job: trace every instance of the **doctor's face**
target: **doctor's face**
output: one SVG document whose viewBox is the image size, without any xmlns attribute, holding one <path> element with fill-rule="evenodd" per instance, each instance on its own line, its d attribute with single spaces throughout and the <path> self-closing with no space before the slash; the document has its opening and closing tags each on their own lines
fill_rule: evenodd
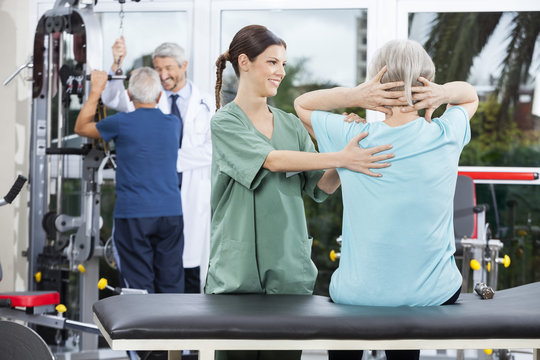
<svg viewBox="0 0 540 360">
<path fill-rule="evenodd" d="M 180 66 L 177 61 L 173 58 L 169 57 L 155 57 L 153 61 L 154 68 L 158 73 L 160 77 L 162 86 L 166 90 L 176 92 L 185 86 L 186 80 L 187 60 Z"/>
</svg>

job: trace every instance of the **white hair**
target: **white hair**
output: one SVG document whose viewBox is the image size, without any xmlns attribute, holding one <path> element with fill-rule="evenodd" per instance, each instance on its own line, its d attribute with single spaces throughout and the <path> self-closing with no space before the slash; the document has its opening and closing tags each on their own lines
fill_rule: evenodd
<svg viewBox="0 0 540 360">
<path fill-rule="evenodd" d="M 177 44 L 170 42 L 165 42 L 158 46 L 154 51 L 152 58 L 153 60 L 157 57 L 168 57 L 173 58 L 181 68 L 186 60 L 185 52 L 183 48 Z"/>
<path fill-rule="evenodd" d="M 422 84 L 417 80 L 420 75 L 430 81 L 434 81 L 435 71 L 435 66 L 431 58 L 422 46 L 417 42 L 410 40 L 393 40 L 388 42 L 375 53 L 369 69 L 369 78 L 373 78 L 386 64 L 387 70 L 381 79 L 381 83 L 400 81 L 406 82 L 404 88 L 407 101 L 409 105 L 413 105 L 411 89 L 412 86 L 421 86 Z M 397 88 L 394 90 L 404 90 Z"/>
<path fill-rule="evenodd" d="M 130 95 L 133 102 L 147 104 L 156 103 L 161 91 L 161 82 L 158 73 L 153 69 L 149 67 L 142 67 L 133 71 L 130 77 L 128 89 Z"/>
</svg>

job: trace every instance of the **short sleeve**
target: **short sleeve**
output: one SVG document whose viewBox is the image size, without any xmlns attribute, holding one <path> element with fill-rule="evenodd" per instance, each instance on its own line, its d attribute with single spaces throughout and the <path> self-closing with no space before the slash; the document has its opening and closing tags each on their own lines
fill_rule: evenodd
<svg viewBox="0 0 540 360">
<path fill-rule="evenodd" d="M 105 118 L 96 124 L 97 130 L 99 131 L 100 135 L 103 140 L 108 141 L 117 137 L 119 132 L 119 122 L 121 113 Z"/>
<path fill-rule="evenodd" d="M 364 130 L 366 124 L 353 122 L 351 123 L 346 122 L 343 115 L 320 111 L 313 111 L 311 117 L 311 122 L 319 148 L 319 152 L 335 152 L 343 150 L 343 149 L 353 137 Z"/>
<path fill-rule="evenodd" d="M 469 116 L 464 108 L 460 106 L 452 106 L 444 112 L 440 118 L 432 120 L 438 122 L 446 135 L 454 142 L 459 144 L 462 149 L 470 140 L 471 134 Z"/>
<path fill-rule="evenodd" d="M 253 189 L 257 187 L 268 171 L 262 167 L 267 156 L 270 151 L 274 150 L 270 143 L 257 134 L 250 128 L 235 114 L 225 111 L 220 111 L 214 115 L 211 125 L 213 153 L 214 159 L 219 171 L 224 173 L 242 185 L 249 189 Z"/>
</svg>

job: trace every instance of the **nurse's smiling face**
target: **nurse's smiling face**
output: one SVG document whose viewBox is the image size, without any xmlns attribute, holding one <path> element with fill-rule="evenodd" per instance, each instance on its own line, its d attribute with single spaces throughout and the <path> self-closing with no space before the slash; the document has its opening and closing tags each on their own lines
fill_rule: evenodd
<svg viewBox="0 0 540 360">
<path fill-rule="evenodd" d="M 251 62 L 246 56 L 244 66 L 245 72 L 243 74 L 250 83 L 253 90 L 258 96 L 267 97 L 275 96 L 277 94 L 277 90 L 281 82 L 286 75 L 285 68 L 287 60 L 285 47 L 281 45 L 271 45 Z"/>
</svg>

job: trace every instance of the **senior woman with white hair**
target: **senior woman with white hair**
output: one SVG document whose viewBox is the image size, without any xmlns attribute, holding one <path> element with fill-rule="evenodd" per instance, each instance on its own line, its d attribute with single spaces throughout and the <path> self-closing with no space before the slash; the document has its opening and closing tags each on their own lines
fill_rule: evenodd
<svg viewBox="0 0 540 360">
<path fill-rule="evenodd" d="M 453 200 L 460 153 L 470 138 L 469 121 L 477 109 L 478 99 L 475 89 L 467 82 L 452 82 L 441 85 L 434 83 L 435 65 L 421 45 L 409 40 L 397 40 L 389 42 L 376 52 L 370 66 L 370 81 L 390 82 L 405 81 L 404 88 L 390 90 L 402 92 L 410 106 L 395 106 L 383 122 L 364 123 L 344 122 L 344 116 L 325 112 L 330 109 L 359 106 L 360 96 L 365 97 L 365 83 L 353 88 L 336 88 L 306 93 L 295 100 L 295 108 L 301 120 L 312 136 L 316 137 L 321 152 L 330 152 L 342 148 L 357 132 L 366 131 L 370 134 L 358 144 L 362 147 L 371 147 L 375 144 L 393 143 L 394 158 L 391 166 L 380 170 L 382 177 L 376 179 L 344 169 L 338 169 L 342 187 L 344 211 L 343 215 L 342 244 L 340 263 L 331 280 L 330 289 L 331 298 L 338 303 L 375 306 L 426 306 L 450 304 L 457 300 L 463 279 L 454 261 Z M 420 351 L 386 351 L 387 359 L 418 359 Z M 362 352 L 330 352 L 330 359 L 361 359 Z M 443 103 L 449 104 L 442 117 L 431 119 L 432 112 Z M 426 107 L 426 117 L 420 117 L 416 111 Z"/>
</svg>

